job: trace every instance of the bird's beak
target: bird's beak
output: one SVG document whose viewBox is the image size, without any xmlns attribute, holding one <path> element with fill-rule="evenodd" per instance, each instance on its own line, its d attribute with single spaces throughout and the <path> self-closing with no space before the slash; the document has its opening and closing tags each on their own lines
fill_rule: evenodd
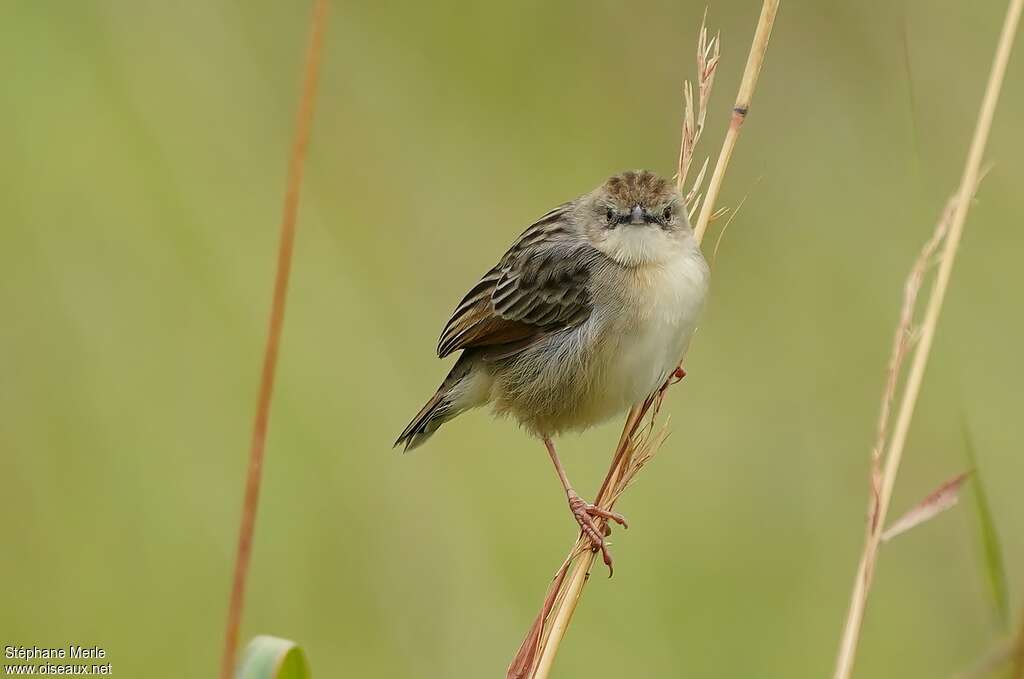
<svg viewBox="0 0 1024 679">
<path fill-rule="evenodd" d="M 642 225 L 646 223 L 646 222 L 642 208 L 638 205 L 635 205 L 631 212 L 630 225 Z"/>
</svg>

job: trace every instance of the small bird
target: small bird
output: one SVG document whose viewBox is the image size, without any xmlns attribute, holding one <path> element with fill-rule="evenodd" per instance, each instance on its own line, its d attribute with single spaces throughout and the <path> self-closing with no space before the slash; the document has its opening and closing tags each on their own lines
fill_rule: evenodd
<svg viewBox="0 0 1024 679">
<path fill-rule="evenodd" d="M 707 293 L 710 270 L 695 239 L 676 184 L 644 169 L 615 175 L 590 192 L 553 209 L 529 226 L 459 303 L 441 333 L 437 349 L 440 358 L 462 351 L 443 383 L 394 442 L 410 450 L 424 443 L 441 425 L 468 410 L 492 402 L 495 414 L 514 417 L 526 430 L 543 441 L 566 494 L 572 516 L 611 569 L 611 559 L 595 517 L 626 525 L 623 517 L 583 501 L 571 486 L 551 439 L 562 432 L 585 430 L 644 400 L 682 370 L 678 366 L 690 342 Z"/>
</svg>

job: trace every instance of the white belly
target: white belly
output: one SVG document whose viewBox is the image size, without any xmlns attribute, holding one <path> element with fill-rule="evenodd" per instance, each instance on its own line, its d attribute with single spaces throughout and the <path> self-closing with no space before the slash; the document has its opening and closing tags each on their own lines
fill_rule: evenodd
<svg viewBox="0 0 1024 679">
<path fill-rule="evenodd" d="M 546 436 L 569 430 L 582 430 L 599 423 L 643 400 L 663 384 L 681 360 L 691 340 L 707 290 L 708 268 L 699 250 L 692 244 L 661 262 L 633 268 L 610 267 L 594 274 L 601 279 L 592 284 L 594 311 L 585 324 L 566 333 L 556 334 L 519 355 L 505 370 L 493 375 L 482 361 L 489 399 L 494 399 L 496 412 L 511 414 L 535 434 Z"/>
<path fill-rule="evenodd" d="M 615 350 L 604 356 L 604 379 L 600 389 L 593 394 L 600 403 L 598 410 L 607 411 L 609 416 L 644 399 L 662 384 L 678 365 L 689 345 L 707 292 L 708 268 L 699 251 L 695 249 L 660 265 L 647 267 L 632 274 L 635 280 L 625 281 L 621 289 L 627 298 L 619 300 L 626 311 L 610 323 L 609 334 L 616 337 Z"/>
</svg>

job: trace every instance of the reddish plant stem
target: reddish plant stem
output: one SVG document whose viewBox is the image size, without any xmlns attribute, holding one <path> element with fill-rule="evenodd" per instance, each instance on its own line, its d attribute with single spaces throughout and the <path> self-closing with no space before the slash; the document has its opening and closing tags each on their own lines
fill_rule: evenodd
<svg viewBox="0 0 1024 679">
<path fill-rule="evenodd" d="M 526 679 L 533 671 L 536 659 L 536 654 L 545 622 L 550 614 L 558 594 L 562 588 L 571 560 L 566 560 L 559 569 L 546 595 L 542 607 L 515 657 L 507 669 L 506 679 Z"/>
<path fill-rule="evenodd" d="M 571 556 L 560 566 L 546 595 L 542 607 L 507 670 L 506 679 L 523 679 L 532 676 L 536 666 L 538 648 L 543 630 L 562 587 L 573 560 Z M 657 397 L 652 396 L 630 410 L 616 449 L 612 463 L 596 496 L 595 504 L 610 509 L 611 505 L 606 503 L 615 481 L 623 472 L 625 454 L 629 447 L 629 440 L 636 432 L 643 418 Z"/>
<path fill-rule="evenodd" d="M 641 405 L 635 406 L 628 413 L 612 462 L 596 496 L 595 503 L 599 506 L 603 506 L 606 496 L 615 479 L 622 475 L 622 461 L 628 447 L 628 441 L 636 433 L 642 420 L 655 400 L 655 396 L 650 396 Z"/>
<path fill-rule="evenodd" d="M 240 624 L 244 608 L 246 588 L 261 481 L 267 431 L 287 296 L 304 164 L 309 140 L 327 12 L 326 0 L 315 0 L 310 37 L 306 55 L 304 82 L 296 122 L 288 173 L 279 240 L 277 263 L 270 317 L 250 447 L 249 460 L 239 533 L 233 580 L 226 625 L 220 679 L 231 679 L 235 667 Z"/>
</svg>

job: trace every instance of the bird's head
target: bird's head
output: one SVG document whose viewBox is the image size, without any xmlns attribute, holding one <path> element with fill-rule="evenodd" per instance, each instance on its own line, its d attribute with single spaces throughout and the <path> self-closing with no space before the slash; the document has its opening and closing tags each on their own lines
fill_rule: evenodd
<svg viewBox="0 0 1024 679">
<path fill-rule="evenodd" d="M 647 170 L 625 171 L 610 178 L 581 201 L 586 233 L 592 244 L 606 255 L 624 265 L 635 266 L 664 260 L 683 246 L 692 233 L 683 204 L 675 183 Z"/>
</svg>

